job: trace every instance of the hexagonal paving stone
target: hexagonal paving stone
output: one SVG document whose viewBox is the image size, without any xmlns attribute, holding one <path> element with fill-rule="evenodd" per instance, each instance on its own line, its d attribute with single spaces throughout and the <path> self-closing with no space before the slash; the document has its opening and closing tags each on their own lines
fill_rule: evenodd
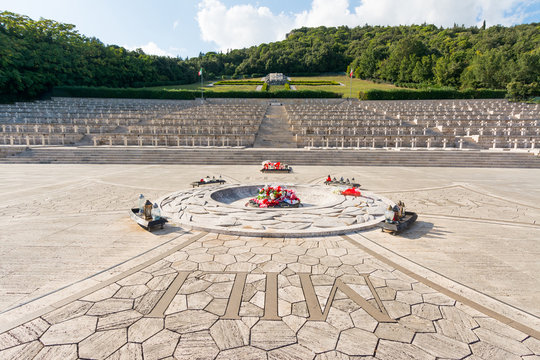
<svg viewBox="0 0 540 360">
<path fill-rule="evenodd" d="M 388 359 L 411 360 L 435 360 L 435 356 L 431 355 L 414 345 L 391 341 L 385 340 L 380 340 L 377 349 L 377 359 Z"/>
<path fill-rule="evenodd" d="M 160 299 L 163 295 L 165 291 L 151 291 L 139 298 L 134 301 L 134 309 L 141 313 L 145 315 L 150 313 Z"/>
<path fill-rule="evenodd" d="M 435 325 L 438 332 L 444 334 L 444 335 L 453 339 L 467 343 L 472 343 L 478 340 L 478 338 L 472 330 L 464 325 L 447 320 L 443 319 L 435 321 Z"/>
<path fill-rule="evenodd" d="M 219 350 L 208 331 L 201 331 L 199 332 L 182 335 L 180 340 L 173 354 L 176 359 L 190 359 L 207 360 L 214 359 L 219 352 Z"/>
<path fill-rule="evenodd" d="M 486 342 L 509 352 L 518 355 L 522 356 L 527 355 L 532 355 L 532 352 L 522 343 L 507 336 L 502 335 L 490 330 L 481 327 L 473 330 L 480 340 Z"/>
<path fill-rule="evenodd" d="M 315 357 L 315 353 L 311 350 L 304 347 L 298 344 L 294 344 L 270 351 L 268 354 L 268 360 L 292 360 L 296 359 L 301 360 L 299 359 L 306 360 L 312 359 Z"/>
<path fill-rule="evenodd" d="M 137 272 L 120 280 L 117 283 L 122 286 L 135 285 L 143 285 L 145 284 L 152 279 L 152 275 L 149 274 L 145 272 Z"/>
<path fill-rule="evenodd" d="M 429 293 L 431 294 L 426 294 L 422 295 L 425 302 L 436 305 L 444 305 L 448 306 L 453 305 L 455 304 L 455 300 L 443 294 L 439 293 Z"/>
<path fill-rule="evenodd" d="M 19 360 L 24 360 L 33 358 L 42 350 L 43 346 L 39 341 L 31 341 L 33 342 L 23 344 L 0 351 L 0 359 Z"/>
<path fill-rule="evenodd" d="M 33 360 L 59 359 L 66 360 L 73 360 L 78 358 L 77 345 L 73 344 L 68 345 L 63 345 L 49 346 L 42 348 L 40 352 L 36 356 Z"/>
<path fill-rule="evenodd" d="M 398 290 L 396 294 L 396 300 L 399 301 L 412 305 L 422 303 L 423 301 L 422 295 L 414 291 L 410 290 Z"/>
<path fill-rule="evenodd" d="M 104 359 L 116 351 L 126 343 L 127 343 L 127 333 L 126 329 L 115 329 L 117 330 L 101 331 L 97 332 L 79 343 L 79 355 L 81 358 Z"/>
<path fill-rule="evenodd" d="M 267 350 L 269 350 L 295 343 L 296 341 L 296 335 L 283 321 L 270 321 L 260 320 L 251 330 L 251 345 Z"/>
<path fill-rule="evenodd" d="M 337 351 L 333 350 L 333 351 L 326 352 L 321 354 L 318 354 L 315 358 L 315 360 L 349 360 L 350 358 L 349 356 Z M 368 358 L 364 357 L 360 358 L 368 360 Z"/>
<path fill-rule="evenodd" d="M 484 342 L 476 342 L 478 343 L 471 344 L 471 348 L 473 355 L 483 359 L 520 360 L 523 358 L 500 348 L 488 343 Z"/>
<path fill-rule="evenodd" d="M 237 360 L 241 359 L 258 360 L 267 360 L 267 355 L 265 351 L 254 347 L 248 346 L 222 351 L 216 358 L 216 360 Z"/>
<path fill-rule="evenodd" d="M 272 260 L 273 260 L 280 263 L 288 264 L 297 262 L 298 258 L 298 256 L 293 254 L 281 252 L 272 255 Z"/>
<path fill-rule="evenodd" d="M 132 310 L 128 310 L 120 312 L 103 316 L 99 318 L 97 326 L 97 331 L 104 330 L 109 330 L 127 327 L 132 324 L 143 316 L 143 315 L 136 311 Z"/>
<path fill-rule="evenodd" d="M 87 313 L 87 315 L 104 315 L 122 311 L 132 309 L 134 301 L 130 299 L 116 299 L 112 298 L 110 299 L 103 300 L 94 304 Z"/>
<path fill-rule="evenodd" d="M 402 342 L 406 343 L 410 343 L 413 338 L 415 333 L 409 329 L 399 324 L 393 323 L 379 323 L 375 332 L 375 335 L 380 338 L 383 339 Z"/>
<path fill-rule="evenodd" d="M 353 321 L 355 327 L 368 331 L 373 332 L 378 324 L 377 320 L 376 320 L 363 309 L 361 308 L 356 310 L 350 314 L 351 318 Z"/>
<path fill-rule="evenodd" d="M 228 298 L 232 289 L 233 282 L 222 282 L 220 283 L 214 283 L 209 287 L 206 289 L 206 293 L 216 298 Z"/>
<path fill-rule="evenodd" d="M 339 257 L 327 255 L 320 258 L 320 264 L 331 267 L 336 267 L 342 265 L 342 262 Z"/>
<path fill-rule="evenodd" d="M 394 319 L 398 319 L 400 318 L 411 314 L 411 309 L 410 305 L 397 301 L 383 301 L 383 304 L 388 313 L 389 316 Z"/>
<path fill-rule="evenodd" d="M 187 310 L 170 315 L 165 318 L 165 328 L 181 333 L 193 332 L 202 330 L 209 329 L 218 318 L 217 316 L 206 311 L 200 310 Z"/>
<path fill-rule="evenodd" d="M 354 327 L 354 325 L 349 314 L 336 308 L 331 307 L 326 320 L 332 326 L 339 330 L 345 330 Z"/>
<path fill-rule="evenodd" d="M 275 254 L 280 252 L 280 250 L 275 248 L 269 247 L 259 246 L 261 247 L 252 247 L 250 251 L 255 254 L 260 255 L 268 255 Z"/>
<path fill-rule="evenodd" d="M 38 318 L 17 327 L 7 332 L 0 335 L 0 350 L 14 346 L 24 343 L 33 341 L 38 339 L 50 326 L 47 322 L 40 318 Z"/>
<path fill-rule="evenodd" d="M 288 265 L 280 263 L 279 263 L 272 260 L 258 266 L 260 267 L 257 267 L 264 272 L 268 273 L 269 272 L 276 272 L 278 273 L 282 271 Z"/>
<path fill-rule="evenodd" d="M 509 338 L 520 342 L 527 338 L 528 336 L 522 332 L 509 326 L 508 326 L 501 322 L 495 319 L 486 317 L 482 317 L 480 318 L 476 318 L 475 321 L 481 328 L 488 330 L 501 335 L 505 336 Z"/>
<path fill-rule="evenodd" d="M 152 290 L 166 290 L 171 283 L 175 278 L 177 276 L 177 272 L 161 276 L 156 276 L 145 285 Z"/>
<path fill-rule="evenodd" d="M 178 293 L 179 294 L 190 294 L 195 293 L 206 290 L 212 283 L 208 281 L 191 277 L 187 279 L 186 280 L 180 289 Z"/>
<path fill-rule="evenodd" d="M 212 296 L 205 292 L 200 292 L 193 294 L 187 295 L 187 300 L 188 308 L 191 309 L 203 309 L 213 300 Z"/>
<path fill-rule="evenodd" d="M 416 332 L 435 332 L 435 328 L 432 321 L 427 319 L 421 318 L 415 315 L 410 315 L 399 319 L 399 323 L 404 326 Z"/>
<path fill-rule="evenodd" d="M 412 344 L 437 357 L 446 358 L 462 358 L 470 354 L 471 352 L 467 344 L 452 339 L 440 334 L 432 333 L 420 333 L 415 336 Z"/>
<path fill-rule="evenodd" d="M 214 257 L 214 261 L 222 264 L 227 265 L 235 263 L 237 261 L 233 255 L 227 254 L 222 254 L 218 255 L 215 255 Z"/>
<path fill-rule="evenodd" d="M 352 255 L 345 255 L 340 257 L 340 261 L 341 260 L 343 264 L 350 265 L 358 265 L 363 263 L 363 257 L 359 257 L 361 256 L 350 254 Z"/>
<path fill-rule="evenodd" d="M 83 316 L 81 317 L 75 318 L 64 322 L 53 325 L 44 333 L 40 339 L 43 344 L 50 345 L 77 343 L 96 331 L 97 317 Z"/>
<path fill-rule="evenodd" d="M 412 306 L 412 314 L 416 315 L 422 318 L 424 318 L 430 320 L 437 320 L 442 318 L 442 316 L 438 306 L 430 304 L 424 303 L 420 304 L 417 304 Z"/>
<path fill-rule="evenodd" d="M 143 342 L 142 346 L 143 348 L 143 355 L 145 360 L 155 360 L 167 357 L 173 355 L 175 349 L 179 339 L 180 335 L 177 333 L 164 329 L 147 340 Z"/>
<path fill-rule="evenodd" d="M 142 345 L 134 343 L 127 343 L 109 357 L 108 356 L 107 360 L 127 360 L 125 359 L 134 360 L 142 360 L 143 358 Z"/>
<path fill-rule="evenodd" d="M 55 324 L 64 321 L 80 316 L 86 313 L 90 308 L 93 304 L 89 302 L 79 301 L 74 301 L 64 306 L 46 314 L 42 316 L 44 320 L 51 324 Z"/>
<path fill-rule="evenodd" d="M 164 320 L 161 318 L 142 318 L 136 322 L 128 328 L 128 340 L 131 342 L 135 342 L 139 343 L 144 341 L 160 331 L 164 328 Z"/>
<path fill-rule="evenodd" d="M 341 332 L 337 345 L 336 350 L 340 351 L 348 355 L 355 356 L 368 355 L 372 355 L 374 354 L 378 339 L 373 333 L 364 330 L 353 328 Z"/>
<path fill-rule="evenodd" d="M 250 329 L 240 320 L 218 320 L 210 329 L 210 333 L 220 350 L 224 350 L 242 346 L 249 344 Z"/>
<path fill-rule="evenodd" d="M 117 292 L 120 287 L 119 285 L 115 283 L 116 284 L 111 284 L 88 295 L 80 299 L 80 300 L 84 301 L 88 301 L 95 302 L 110 298 L 111 297 Z M 148 274 L 144 274 L 144 277 L 149 280 L 152 276 Z"/>
<path fill-rule="evenodd" d="M 116 298 L 134 299 L 143 295 L 150 290 L 146 285 L 133 285 L 129 286 L 124 286 L 119 289 L 114 295 L 113 297 Z"/>
<path fill-rule="evenodd" d="M 318 321 L 309 321 L 299 330 L 297 335 L 299 344 L 310 349 L 311 349 L 317 353 L 334 350 L 339 336 L 339 331 L 327 323 Z"/>
</svg>

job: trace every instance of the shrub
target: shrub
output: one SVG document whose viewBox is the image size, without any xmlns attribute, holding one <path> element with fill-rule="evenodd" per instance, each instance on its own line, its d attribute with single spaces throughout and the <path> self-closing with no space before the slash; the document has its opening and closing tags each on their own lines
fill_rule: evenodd
<svg viewBox="0 0 540 360">
<path fill-rule="evenodd" d="M 269 87 L 270 88 L 268 84 L 269 83 L 264 82 L 266 83 L 263 83 L 262 87 L 262 91 L 265 92 L 269 91 Z"/>
<path fill-rule="evenodd" d="M 285 83 L 284 88 L 285 86 L 285 90 L 291 90 L 291 88 L 289 84 L 290 83 Z"/>
<path fill-rule="evenodd" d="M 540 95 L 540 84 L 536 83 L 527 84 L 520 82 L 510 82 L 507 86 L 507 97 L 512 100 L 526 100 L 532 98 L 537 95 Z"/>
<path fill-rule="evenodd" d="M 359 92 L 359 98 L 362 100 L 417 100 L 440 99 L 479 99 L 500 98 L 504 98 L 507 92 L 503 90 L 479 89 L 456 90 L 448 88 L 434 89 L 429 88 L 422 90 L 407 90 L 403 89 L 381 90 L 370 90 L 363 92 Z"/>
</svg>

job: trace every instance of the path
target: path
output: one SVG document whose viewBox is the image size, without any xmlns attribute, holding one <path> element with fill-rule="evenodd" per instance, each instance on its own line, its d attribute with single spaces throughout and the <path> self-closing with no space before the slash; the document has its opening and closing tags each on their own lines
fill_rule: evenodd
<svg viewBox="0 0 540 360">
<path fill-rule="evenodd" d="M 264 118 L 263 119 L 256 137 L 254 145 L 255 148 L 296 148 L 297 146 L 286 117 L 286 112 L 283 106 L 279 105 L 270 105 Z"/>
</svg>

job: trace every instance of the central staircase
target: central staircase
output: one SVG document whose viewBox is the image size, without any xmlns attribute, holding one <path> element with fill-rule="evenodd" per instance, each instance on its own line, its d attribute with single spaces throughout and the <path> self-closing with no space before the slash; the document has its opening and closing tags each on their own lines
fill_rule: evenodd
<svg viewBox="0 0 540 360">
<path fill-rule="evenodd" d="M 253 146 L 255 148 L 297 148 L 297 145 L 288 123 L 285 108 L 280 104 L 271 104 L 268 108 L 267 112 L 263 118 Z"/>
</svg>

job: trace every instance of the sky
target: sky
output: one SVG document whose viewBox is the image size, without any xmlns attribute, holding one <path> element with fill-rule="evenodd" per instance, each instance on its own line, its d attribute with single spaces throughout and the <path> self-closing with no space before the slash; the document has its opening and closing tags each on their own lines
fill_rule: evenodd
<svg viewBox="0 0 540 360">
<path fill-rule="evenodd" d="M 163 55 L 182 58 L 198 56 L 200 52 L 221 51 L 283 40 L 290 30 L 304 26 L 322 26 L 401 25 L 429 23 L 450 28 L 454 24 L 479 27 L 485 19 L 488 26 L 500 24 L 507 26 L 524 23 L 540 22 L 540 0 L 258 0 L 72 0 L 0 0 L 0 11 L 9 11 L 29 16 L 34 19 L 44 18 L 76 25 L 78 32 L 86 36 L 99 38 L 103 43 L 118 45 L 131 49 L 142 48 L 147 54 Z"/>
</svg>

